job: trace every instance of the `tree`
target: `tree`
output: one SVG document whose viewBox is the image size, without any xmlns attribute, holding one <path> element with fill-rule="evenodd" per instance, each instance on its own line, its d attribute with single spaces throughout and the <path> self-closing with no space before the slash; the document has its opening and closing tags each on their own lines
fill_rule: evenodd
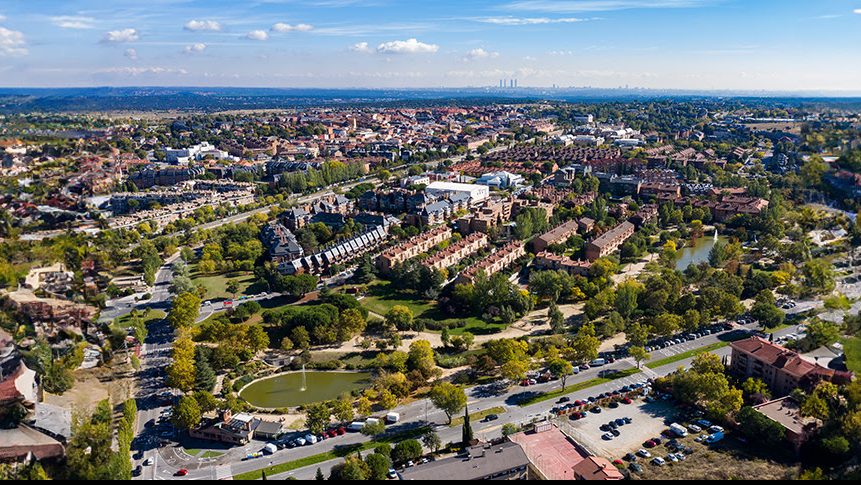
<svg viewBox="0 0 861 485">
<path fill-rule="evenodd" d="M 503 437 L 507 437 L 517 433 L 520 431 L 519 427 L 515 424 L 511 423 L 507 423 L 503 425 L 502 429 L 502 433 Z"/>
<path fill-rule="evenodd" d="M 332 413 L 338 421 L 345 422 L 351 421 L 354 416 L 354 411 L 352 403 L 347 396 L 341 396 L 338 400 L 334 401 L 332 408 Z"/>
<path fill-rule="evenodd" d="M 502 377 L 512 382 L 524 379 L 529 369 L 527 362 L 523 361 L 508 361 L 500 367 L 500 373 Z"/>
<path fill-rule="evenodd" d="M 368 466 L 370 470 L 370 480 L 386 480 L 388 471 L 391 467 L 392 463 L 390 458 L 384 455 L 375 453 L 369 455 L 365 458 L 365 462 Z"/>
<path fill-rule="evenodd" d="M 296 347 L 303 350 L 306 350 L 310 348 L 310 337 L 307 330 L 303 327 L 295 327 L 292 332 L 292 336 L 291 340 Z"/>
<path fill-rule="evenodd" d="M 416 460 L 422 456 L 422 445 L 416 439 L 409 439 L 396 444 L 394 447 L 391 454 L 392 461 L 396 463 L 402 464 L 412 460 Z"/>
<path fill-rule="evenodd" d="M 396 396 L 392 392 L 387 389 L 383 389 L 379 394 L 378 399 L 378 403 L 382 408 L 387 410 L 393 408 L 397 406 L 398 400 Z"/>
<path fill-rule="evenodd" d="M 172 354 L 173 360 L 168 366 L 166 370 L 169 385 L 174 388 L 187 392 L 194 390 L 196 381 L 195 358 L 195 351 L 194 344 L 189 336 L 184 331 L 174 343 Z"/>
<path fill-rule="evenodd" d="M 359 416 L 367 416 L 371 414 L 372 410 L 372 403 L 367 397 L 363 396 L 357 400 L 356 405 L 356 411 Z"/>
<path fill-rule="evenodd" d="M 548 366 L 548 370 L 557 378 L 561 379 L 562 383 L 562 390 L 564 391 L 567 379 L 573 371 L 573 367 L 571 363 L 560 358 L 556 358 L 551 361 Z"/>
<path fill-rule="evenodd" d="M 629 355 L 636 361 L 638 370 L 641 368 L 641 363 L 651 358 L 651 355 L 642 347 L 638 346 L 634 346 L 629 348 Z"/>
<path fill-rule="evenodd" d="M 429 342 L 425 340 L 417 340 L 410 345 L 409 350 L 407 364 L 407 369 L 418 371 L 426 380 L 433 376 L 436 370 L 436 366 L 434 356 L 434 352 Z"/>
<path fill-rule="evenodd" d="M 616 292 L 615 307 L 617 312 L 627 320 L 631 318 L 632 315 L 638 306 L 638 298 L 640 293 L 645 289 L 642 283 L 632 280 L 628 280 L 618 285 Z"/>
<path fill-rule="evenodd" d="M 381 420 L 376 422 L 368 422 L 362 427 L 361 432 L 364 435 L 368 436 L 373 437 L 381 435 L 385 433 L 385 425 Z"/>
<path fill-rule="evenodd" d="M 470 421 L 468 406 L 466 406 L 464 413 L 464 420 L 462 430 L 462 442 L 463 446 L 467 446 L 471 444 L 474 436 Z"/>
<path fill-rule="evenodd" d="M 202 418 L 202 413 L 199 404 L 193 396 L 182 396 L 173 410 L 172 419 L 173 424 L 178 428 L 186 431 L 195 428 L 200 422 Z"/>
<path fill-rule="evenodd" d="M 325 480 L 325 476 L 324 476 L 320 467 L 318 467 L 316 473 L 315 480 L 320 481 L 321 481 Z"/>
<path fill-rule="evenodd" d="M 361 459 L 355 456 L 346 457 L 344 463 L 338 464 L 333 467 L 330 474 L 329 480 L 340 481 L 367 481 L 370 477 L 371 471 L 368 465 Z"/>
<path fill-rule="evenodd" d="M 746 436 L 757 443 L 767 446 L 773 447 L 782 445 L 785 434 L 784 428 L 778 423 L 768 418 L 751 407 L 746 406 L 739 411 L 736 417 L 740 425 L 739 430 Z"/>
<path fill-rule="evenodd" d="M 590 323 L 582 326 L 578 331 L 577 335 L 571 340 L 570 345 L 571 352 L 570 359 L 575 362 L 585 362 L 593 360 L 597 358 L 599 348 L 601 343 L 599 339 L 595 336 L 596 334 L 594 325 Z"/>
<path fill-rule="evenodd" d="M 564 316 L 557 306 L 555 302 L 551 302 L 548 311 L 548 318 L 551 328 L 551 329 L 554 334 L 561 334 L 565 332 L 564 323 L 565 323 Z"/>
<path fill-rule="evenodd" d="M 435 453 L 442 447 L 442 442 L 438 434 L 432 430 L 428 430 L 422 437 L 422 444 L 428 449 Z"/>
<path fill-rule="evenodd" d="M 306 425 L 312 434 L 317 435 L 321 434 L 330 423 L 331 412 L 328 406 L 324 403 L 314 403 L 307 406 L 305 410 L 306 414 Z"/>
<path fill-rule="evenodd" d="M 748 401 L 757 404 L 768 401 L 771 397 L 770 391 L 766 383 L 760 379 L 751 377 L 745 380 L 742 384 L 742 390 Z"/>
<path fill-rule="evenodd" d="M 199 315 L 201 300 L 195 294 L 186 292 L 179 294 L 174 300 L 170 312 L 167 317 L 170 324 L 176 329 L 189 327 L 194 324 Z"/>
<path fill-rule="evenodd" d="M 399 331 L 406 331 L 411 329 L 414 316 L 412 312 L 408 307 L 401 305 L 394 305 L 386 315 L 386 323 Z"/>
<path fill-rule="evenodd" d="M 465 392 L 460 387 L 448 382 L 442 382 L 435 385 L 430 392 L 429 397 L 434 406 L 443 411 L 446 415 L 450 424 L 452 420 L 452 416 L 460 411 L 466 406 L 467 398 Z"/>
</svg>

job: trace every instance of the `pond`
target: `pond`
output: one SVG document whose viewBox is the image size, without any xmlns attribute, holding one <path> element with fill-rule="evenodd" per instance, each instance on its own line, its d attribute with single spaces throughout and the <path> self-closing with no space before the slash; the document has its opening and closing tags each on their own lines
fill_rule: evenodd
<svg viewBox="0 0 861 485">
<path fill-rule="evenodd" d="M 275 408 L 294 407 L 305 404 L 334 399 L 345 393 L 368 387 L 371 381 L 371 374 L 360 372 L 332 372 L 310 371 L 306 372 L 306 389 L 302 390 L 303 380 L 301 371 L 297 371 L 263 379 L 249 385 L 242 390 L 240 396 L 254 406 L 264 408 Z"/>
<path fill-rule="evenodd" d="M 728 239 L 720 235 L 717 240 L 712 236 L 704 236 L 697 239 L 694 245 L 685 247 L 679 251 L 679 258 L 676 264 L 676 270 L 684 271 L 690 264 L 698 264 L 702 262 L 708 262 L 709 255 L 712 249 L 718 240 L 725 242 Z"/>
</svg>

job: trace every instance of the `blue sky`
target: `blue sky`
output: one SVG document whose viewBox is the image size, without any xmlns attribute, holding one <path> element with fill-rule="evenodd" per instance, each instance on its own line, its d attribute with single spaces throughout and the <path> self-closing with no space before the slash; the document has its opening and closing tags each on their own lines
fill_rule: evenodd
<svg viewBox="0 0 861 485">
<path fill-rule="evenodd" d="M 313 87 L 450 87 L 498 85 L 500 79 L 517 78 L 520 86 L 573 86 L 705 89 L 824 90 L 861 92 L 861 0 L 432 0 L 425 1 L 361 0 L 0 0 L 0 85 L 30 87 L 131 85 Z"/>
</svg>

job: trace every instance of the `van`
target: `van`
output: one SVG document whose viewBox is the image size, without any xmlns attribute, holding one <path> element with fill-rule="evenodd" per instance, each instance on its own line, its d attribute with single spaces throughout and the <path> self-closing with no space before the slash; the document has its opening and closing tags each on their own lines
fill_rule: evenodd
<svg viewBox="0 0 861 485">
<path fill-rule="evenodd" d="M 686 428 L 682 426 L 677 423 L 674 423 L 670 425 L 670 431 L 679 437 L 685 437 L 689 434 Z"/>
<path fill-rule="evenodd" d="M 704 440 L 706 443 L 711 444 L 715 443 L 723 439 L 724 437 L 724 433 L 722 432 L 718 432 L 709 436 Z"/>
<path fill-rule="evenodd" d="M 399 413 L 393 412 L 391 412 L 386 415 L 385 419 L 386 423 L 391 424 L 393 424 L 399 422 L 400 417 Z"/>
<path fill-rule="evenodd" d="M 593 360 L 590 364 L 590 366 L 595 367 L 602 366 L 606 364 L 606 360 L 602 358 L 600 358 Z"/>
<path fill-rule="evenodd" d="M 353 432 L 359 432 L 363 429 L 365 425 L 365 421 L 354 421 L 347 426 L 347 430 Z"/>
<path fill-rule="evenodd" d="M 273 443 L 268 443 L 263 447 L 263 452 L 270 455 L 276 453 L 278 449 L 277 445 Z"/>
<path fill-rule="evenodd" d="M 364 423 L 367 425 L 376 425 L 380 423 L 380 419 L 378 418 L 367 418 L 366 422 Z"/>
</svg>

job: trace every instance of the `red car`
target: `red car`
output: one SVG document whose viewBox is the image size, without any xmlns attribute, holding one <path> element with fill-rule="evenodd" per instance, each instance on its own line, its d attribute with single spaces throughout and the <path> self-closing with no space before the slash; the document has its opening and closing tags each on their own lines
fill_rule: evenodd
<svg viewBox="0 0 861 485">
<path fill-rule="evenodd" d="M 180 477 L 188 475 L 188 470 L 186 469 L 181 469 L 177 471 L 175 475 Z"/>
<path fill-rule="evenodd" d="M 624 464 L 621 459 L 616 459 L 611 462 L 615 465 L 620 466 L 624 466 Z"/>
<path fill-rule="evenodd" d="M 344 427 L 340 427 L 339 429 L 338 427 L 337 434 L 338 436 L 342 436 L 342 435 L 346 434 L 346 428 Z"/>
<path fill-rule="evenodd" d="M 631 399 L 626 397 L 621 401 L 625 404 L 632 404 L 632 400 Z"/>
<path fill-rule="evenodd" d="M 658 445 L 652 440 L 649 440 L 643 443 L 644 448 L 653 448 Z"/>
</svg>

